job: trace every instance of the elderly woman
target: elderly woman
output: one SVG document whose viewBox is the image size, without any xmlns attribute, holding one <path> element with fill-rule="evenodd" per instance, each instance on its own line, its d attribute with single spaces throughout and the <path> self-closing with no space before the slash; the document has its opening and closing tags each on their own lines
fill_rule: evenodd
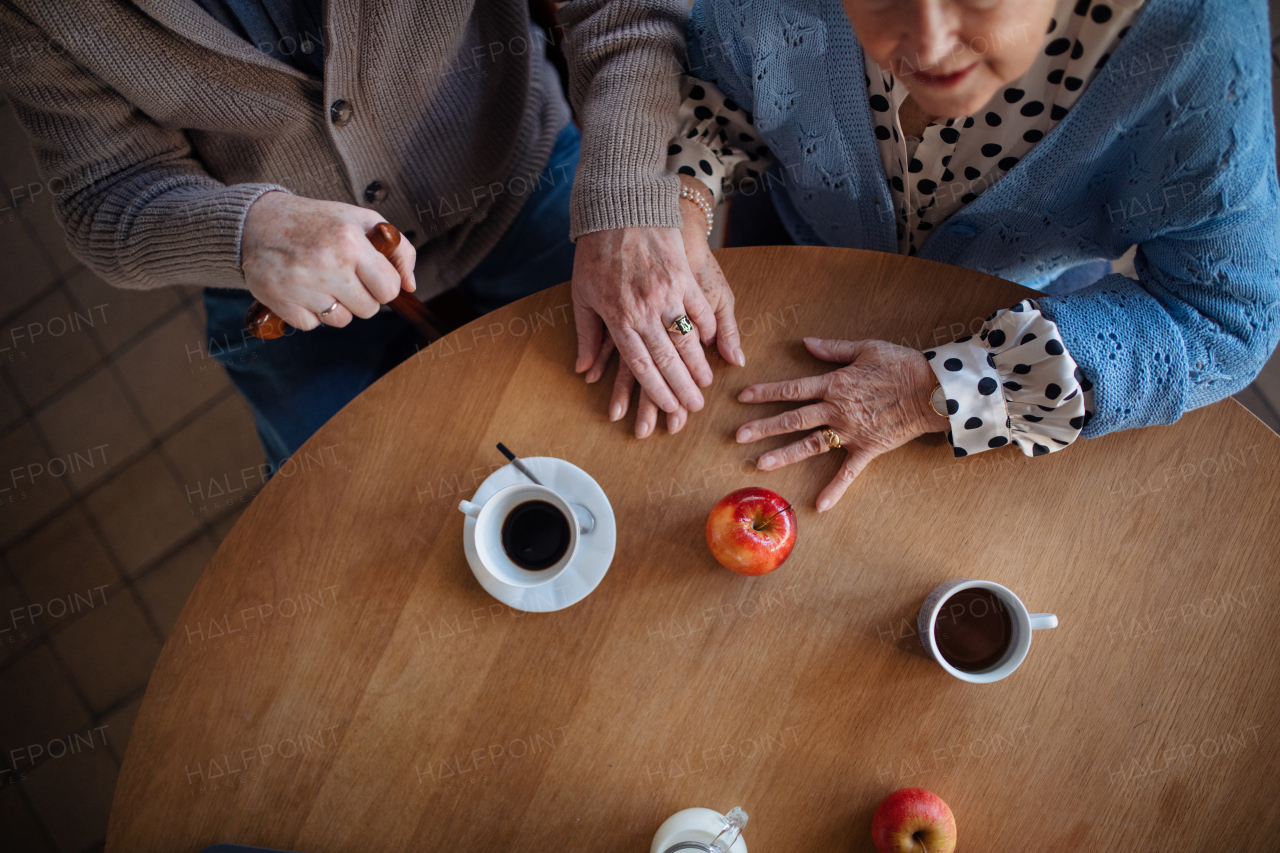
<svg viewBox="0 0 1280 853">
<path fill-rule="evenodd" d="M 680 177 L 691 269 L 712 305 L 733 304 L 722 279 L 708 273 L 704 238 L 715 201 L 743 180 L 772 184 L 776 213 L 794 242 L 904 253 L 997 275 L 1046 293 L 993 314 L 979 333 L 921 352 L 883 341 L 805 340 L 814 357 L 847 365 L 827 374 L 745 388 L 740 401 L 814 400 L 796 413 L 745 423 L 736 436 L 745 443 L 802 429 L 795 443 L 760 457 L 759 468 L 771 470 L 838 447 L 849 454 L 837 477 L 818 495 L 818 510 L 830 508 L 870 460 L 926 432 L 946 430 L 956 457 L 1015 444 L 1027 455 L 1040 456 L 1115 430 L 1174 422 L 1184 413 L 1242 389 L 1259 372 L 1280 335 L 1280 254 L 1267 14 L 1262 0 L 814 0 L 698 1 L 687 25 L 688 70 L 667 166 Z M 635 379 L 643 371 L 637 434 L 649 434 L 660 404 L 678 429 L 686 410 L 650 390 L 654 373 L 624 350 L 611 415 L 625 411 Z M 1110 272 L 1110 262 L 1136 243 L 1136 280 Z M 607 338 L 579 367 L 597 379 L 612 345 Z M 590 239 L 579 243 L 578 273 L 592 277 Z M 618 310 L 607 307 L 599 314 L 615 339 Z M 737 336 L 721 311 L 717 332 Z"/>
</svg>

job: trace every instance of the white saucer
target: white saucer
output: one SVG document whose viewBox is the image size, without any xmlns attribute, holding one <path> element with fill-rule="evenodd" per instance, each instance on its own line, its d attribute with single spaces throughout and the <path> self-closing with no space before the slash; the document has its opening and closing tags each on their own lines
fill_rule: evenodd
<svg viewBox="0 0 1280 853">
<path fill-rule="evenodd" d="M 610 567 L 616 548 L 616 522 L 612 508 L 603 490 L 589 474 L 569 462 L 553 457 L 522 457 L 522 461 L 546 487 L 553 489 L 569 502 L 585 506 L 596 519 L 593 532 L 581 536 L 578 551 L 565 571 L 550 583 L 532 588 L 512 586 L 495 577 L 480 560 L 475 545 L 475 519 L 468 516 L 464 523 L 464 551 L 473 573 L 483 588 L 503 604 L 525 612 L 550 612 L 566 608 L 582 600 L 596 588 Z M 530 481 L 509 463 L 489 476 L 469 500 L 481 505 L 501 488 Z"/>
</svg>

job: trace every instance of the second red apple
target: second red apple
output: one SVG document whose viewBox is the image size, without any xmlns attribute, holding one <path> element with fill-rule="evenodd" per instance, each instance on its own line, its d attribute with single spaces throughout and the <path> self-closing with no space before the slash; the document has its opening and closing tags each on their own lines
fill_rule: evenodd
<svg viewBox="0 0 1280 853">
<path fill-rule="evenodd" d="M 957 835 L 955 819 L 949 807 L 937 794 L 922 788 L 904 788 L 890 793 L 879 805 L 872 819 L 872 839 L 879 853 L 951 853 L 955 850 Z"/>
</svg>

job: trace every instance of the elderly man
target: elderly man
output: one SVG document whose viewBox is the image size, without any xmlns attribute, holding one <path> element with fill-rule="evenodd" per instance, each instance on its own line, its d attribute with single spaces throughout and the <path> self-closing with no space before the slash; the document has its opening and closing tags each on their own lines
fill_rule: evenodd
<svg viewBox="0 0 1280 853">
<path fill-rule="evenodd" d="M 379 308 L 405 289 L 424 299 L 452 287 L 477 314 L 571 277 L 574 249 L 569 237 L 569 198 L 581 141 L 545 50 L 546 31 L 531 24 L 528 0 L 426 0 L 399 3 L 329 0 L 0 0 L 0 83 L 30 135 L 43 176 L 57 192 L 56 211 L 74 253 L 109 283 L 133 289 L 195 284 L 206 287 L 210 345 L 254 410 L 269 461 L 278 465 L 338 409 L 416 348 L 415 331 L 399 317 Z M 256 297 L 298 330 L 282 339 L 262 342 L 245 334 L 243 316 Z M 610 48 L 612 71 L 649 67 L 652 46 L 643 40 Z M 365 234 L 384 220 L 408 237 L 388 260 L 376 252 Z M 667 52 L 680 40 L 678 22 L 665 27 Z"/>
</svg>

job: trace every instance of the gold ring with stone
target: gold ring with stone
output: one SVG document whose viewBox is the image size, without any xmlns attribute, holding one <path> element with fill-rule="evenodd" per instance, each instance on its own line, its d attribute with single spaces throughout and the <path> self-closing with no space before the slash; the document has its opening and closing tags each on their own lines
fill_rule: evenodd
<svg viewBox="0 0 1280 853">
<path fill-rule="evenodd" d="M 821 431 L 821 436 L 829 448 L 833 450 L 840 449 L 842 445 L 841 439 L 831 428 L 823 428 Z"/>
<path fill-rule="evenodd" d="M 671 333 L 677 332 L 683 336 L 694 330 L 694 327 L 687 315 L 682 315 L 675 319 L 671 325 L 665 330 Z"/>
<path fill-rule="evenodd" d="M 322 319 L 331 314 L 339 307 L 339 303 L 336 299 L 326 311 L 317 312 L 317 316 Z"/>
</svg>

